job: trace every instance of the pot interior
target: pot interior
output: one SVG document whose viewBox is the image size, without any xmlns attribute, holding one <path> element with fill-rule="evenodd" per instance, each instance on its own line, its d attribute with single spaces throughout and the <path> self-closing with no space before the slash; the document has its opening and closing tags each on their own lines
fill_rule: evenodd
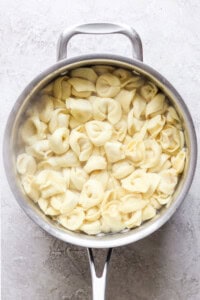
<svg viewBox="0 0 200 300">
<path fill-rule="evenodd" d="M 41 74 L 29 84 L 18 99 L 10 115 L 5 133 L 4 154 L 4 163 L 9 183 L 14 194 L 19 204 L 32 219 L 45 230 L 54 236 L 64 241 L 72 243 L 80 246 L 104 248 L 119 246 L 133 242 L 145 237 L 156 230 L 168 220 L 176 210 L 184 198 L 191 184 L 196 164 L 196 141 L 194 129 L 191 117 L 181 97 L 167 80 L 156 71 L 141 62 L 117 56 L 106 55 L 96 56 L 84 56 L 77 58 L 60 61 Z M 119 233 L 111 234 L 100 234 L 96 236 L 90 236 L 83 233 L 72 232 L 64 228 L 50 218 L 44 215 L 39 208 L 24 192 L 19 179 L 16 169 L 16 156 L 20 150 L 20 146 L 18 135 L 20 125 L 24 118 L 24 114 L 29 106 L 34 102 L 36 94 L 46 85 L 59 76 L 66 74 L 72 69 L 80 67 L 87 67 L 98 64 L 107 65 L 124 68 L 137 73 L 154 82 L 159 88 L 168 98 L 177 111 L 182 122 L 186 141 L 186 146 L 188 150 L 188 158 L 185 167 L 175 191 L 171 205 L 168 207 L 162 207 L 155 218 L 142 224 L 140 227 L 129 230 L 125 230 Z"/>
</svg>

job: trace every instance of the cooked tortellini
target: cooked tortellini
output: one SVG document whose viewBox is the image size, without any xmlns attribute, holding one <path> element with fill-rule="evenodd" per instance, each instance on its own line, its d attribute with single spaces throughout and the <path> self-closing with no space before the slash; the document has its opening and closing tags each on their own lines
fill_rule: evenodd
<svg viewBox="0 0 200 300">
<path fill-rule="evenodd" d="M 104 147 L 105 149 L 106 156 L 108 161 L 109 162 L 113 163 L 123 159 L 125 158 L 125 154 L 124 153 L 122 144 L 119 142 L 106 142 Z"/>
<path fill-rule="evenodd" d="M 130 109 L 130 107 L 136 92 L 136 89 L 132 91 L 127 91 L 129 90 L 122 89 L 115 98 L 115 100 L 117 100 L 120 104 L 124 113 L 128 113 Z"/>
<path fill-rule="evenodd" d="M 47 126 L 48 125 L 41 121 L 40 122 L 39 116 L 35 115 L 33 117 L 27 118 L 25 122 L 23 124 L 20 129 L 21 133 L 20 136 L 25 144 L 28 145 L 29 145 L 33 144 L 39 140 L 42 140 L 46 138 L 46 134 Z"/>
<path fill-rule="evenodd" d="M 94 83 L 95 83 L 98 77 L 94 70 L 91 68 L 87 68 L 81 67 L 83 68 L 78 68 L 71 71 L 70 74 L 72 77 L 76 77 L 85 79 Z"/>
<path fill-rule="evenodd" d="M 90 173 L 96 170 L 102 170 L 106 169 L 107 165 L 107 162 L 105 158 L 99 155 L 92 155 L 88 160 L 85 165 L 84 168 L 84 170 L 88 173 Z"/>
<path fill-rule="evenodd" d="M 96 120 L 94 121 L 87 122 L 85 126 L 87 134 L 91 141 L 95 146 L 100 146 L 104 145 L 106 141 L 110 140 L 110 139 L 112 135 L 112 125 L 107 122 L 97 121 Z"/>
<path fill-rule="evenodd" d="M 21 153 L 23 154 L 18 155 L 17 160 L 17 170 L 19 174 L 34 174 L 37 168 L 36 162 L 33 156 L 26 153 Z"/>
<path fill-rule="evenodd" d="M 68 128 L 69 124 L 69 122 L 70 116 L 67 114 L 66 109 L 61 108 L 57 108 L 59 109 L 56 109 L 52 112 L 51 117 L 48 124 L 48 127 L 51 134 L 57 129 L 61 127 Z"/>
<path fill-rule="evenodd" d="M 104 189 L 102 183 L 98 181 L 93 179 L 90 179 L 84 184 L 80 197 L 79 205 L 80 204 L 85 208 L 87 209 L 97 205 L 100 204 L 101 201 L 103 196 Z"/>
<path fill-rule="evenodd" d="M 184 130 L 178 113 L 167 97 L 154 83 L 132 71 L 107 65 L 85 66 L 71 70 L 65 75 L 57 78 L 46 86 L 36 95 L 33 105 L 29 106 L 25 114 L 26 116 L 19 129 L 19 140 L 22 146 L 16 159 L 16 170 L 19 175 L 23 191 L 39 208 L 42 212 L 60 224 L 66 230 L 77 231 L 90 235 L 94 235 L 132 229 L 155 217 L 163 206 L 169 206 L 173 200 L 173 195 L 181 175 L 184 171 L 188 153 L 185 141 Z"/>
<path fill-rule="evenodd" d="M 69 98 L 66 102 L 66 106 L 70 113 L 78 122 L 83 123 L 91 119 L 92 115 L 92 107 L 90 103 L 86 100 L 78 99 L 80 100 Z"/>
<path fill-rule="evenodd" d="M 82 98 L 86 98 L 90 96 L 92 92 L 95 92 L 95 87 L 94 83 L 88 80 L 76 77 L 73 77 L 68 80 L 72 87 L 72 95 L 78 97 Z"/>
<path fill-rule="evenodd" d="M 80 161 L 87 161 L 90 157 L 93 151 L 93 145 L 88 137 L 88 135 L 86 134 L 81 126 L 79 126 L 72 130 L 69 139 L 69 143 L 71 147 L 72 150 L 76 153 L 79 158 Z"/>
<path fill-rule="evenodd" d="M 66 152 L 69 148 L 69 130 L 66 128 L 62 127 L 57 129 L 56 129 L 53 134 L 49 136 L 49 141 L 50 147 L 53 152 L 57 154 L 62 154 Z"/>
<path fill-rule="evenodd" d="M 70 96 L 71 94 L 71 84 L 70 84 L 67 76 L 63 76 L 56 79 L 53 84 L 53 96 L 56 98 L 64 100 Z M 44 93 L 44 90 L 43 91 Z"/>
<path fill-rule="evenodd" d="M 121 104 L 116 101 L 110 98 L 106 98 L 100 99 L 96 97 L 96 100 L 93 100 L 93 115 L 96 120 L 98 120 L 102 121 L 106 119 L 112 124 L 116 124 L 121 118 L 122 114 Z"/>
<path fill-rule="evenodd" d="M 117 95 L 120 91 L 120 86 L 121 84 L 119 78 L 110 73 L 106 73 L 102 75 L 97 79 L 96 86 L 97 95 L 101 97 L 113 97 Z"/>
</svg>

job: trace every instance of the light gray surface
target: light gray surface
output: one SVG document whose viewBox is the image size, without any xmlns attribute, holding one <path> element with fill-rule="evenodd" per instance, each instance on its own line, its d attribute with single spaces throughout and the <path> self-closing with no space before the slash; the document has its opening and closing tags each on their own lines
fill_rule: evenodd
<svg viewBox="0 0 200 300">
<path fill-rule="evenodd" d="M 198 137 L 200 130 L 200 30 L 200 2 L 196 0 L 185 1 L 177 0 L 130 1 L 108 0 L 97 1 L 87 0 L 62 1 L 4 0 L 1 3 L 0 17 L 1 63 L 0 74 L 1 94 L 0 127 L 3 132 L 8 114 L 15 100 L 21 91 L 32 78 L 55 61 L 56 55 L 55 51 L 57 39 L 61 31 L 66 27 L 80 22 L 107 21 L 125 22 L 133 26 L 139 33 L 143 41 L 144 51 L 144 61 L 159 71 L 171 81 L 184 98 L 189 107 L 195 123 Z M 139 299 L 144 300 L 200 300 L 200 237 L 199 166 L 196 175 L 191 189 L 184 203 L 171 220 L 161 230 L 142 241 L 114 251 L 109 272 L 107 293 L 108 299 L 123 300 Z M 66 244 L 55 239 L 46 234 L 28 219 L 16 203 L 7 183 L 3 172 L 1 181 L 2 193 L 1 201 L 2 205 L 2 300 L 57 300 L 78 299 L 82 300 L 91 299 L 90 276 L 85 249 Z M 77 55 L 81 53 L 106 52 L 116 53 L 131 56 L 131 48 L 125 37 L 116 36 L 98 37 L 79 36 L 74 38 L 70 44 L 69 55 Z"/>
</svg>

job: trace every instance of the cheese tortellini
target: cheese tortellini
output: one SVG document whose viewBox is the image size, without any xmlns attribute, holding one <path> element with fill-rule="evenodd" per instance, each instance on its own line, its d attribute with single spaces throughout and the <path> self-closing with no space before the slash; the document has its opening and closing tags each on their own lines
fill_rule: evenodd
<svg viewBox="0 0 200 300">
<path fill-rule="evenodd" d="M 154 218 L 163 206 L 169 206 L 173 199 L 173 195 L 181 175 L 184 170 L 188 152 L 186 147 L 183 127 L 179 116 L 175 108 L 159 88 L 152 82 L 132 71 L 107 65 L 85 66 L 71 70 L 65 75 L 57 78 L 51 82 L 37 94 L 33 104 L 27 110 L 25 119 L 19 130 L 19 139 L 22 143 L 22 147 L 16 159 L 16 168 L 25 194 L 36 203 L 42 212 L 68 230 L 81 232 L 90 235 L 128 230 L 139 226 L 143 223 Z"/>
</svg>

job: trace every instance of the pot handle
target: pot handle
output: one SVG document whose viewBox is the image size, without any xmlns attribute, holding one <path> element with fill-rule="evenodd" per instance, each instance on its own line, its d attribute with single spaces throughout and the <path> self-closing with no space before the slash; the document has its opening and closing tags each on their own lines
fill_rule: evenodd
<svg viewBox="0 0 200 300">
<path fill-rule="evenodd" d="M 106 281 L 108 266 L 111 256 L 112 252 L 112 248 L 108 249 L 107 252 L 105 262 L 103 268 L 102 274 L 99 276 L 97 276 L 94 259 L 93 250 L 94 249 L 88 248 L 88 255 L 90 266 L 91 276 L 92 280 L 92 284 L 93 300 L 104 300 L 105 298 L 106 285 Z"/>
<path fill-rule="evenodd" d="M 129 38 L 130 41 L 132 46 L 132 52 L 133 58 L 135 58 L 142 61 L 143 59 L 143 54 L 142 43 L 140 37 L 136 31 L 131 27 L 127 25 L 123 24 L 101 23 L 90 23 L 86 24 L 83 24 L 68 28 L 68 29 L 64 30 L 60 37 L 58 41 L 57 55 L 57 59 L 60 60 L 67 58 L 67 48 L 69 40 L 74 36 L 78 34 L 122 34 Z"/>
</svg>

